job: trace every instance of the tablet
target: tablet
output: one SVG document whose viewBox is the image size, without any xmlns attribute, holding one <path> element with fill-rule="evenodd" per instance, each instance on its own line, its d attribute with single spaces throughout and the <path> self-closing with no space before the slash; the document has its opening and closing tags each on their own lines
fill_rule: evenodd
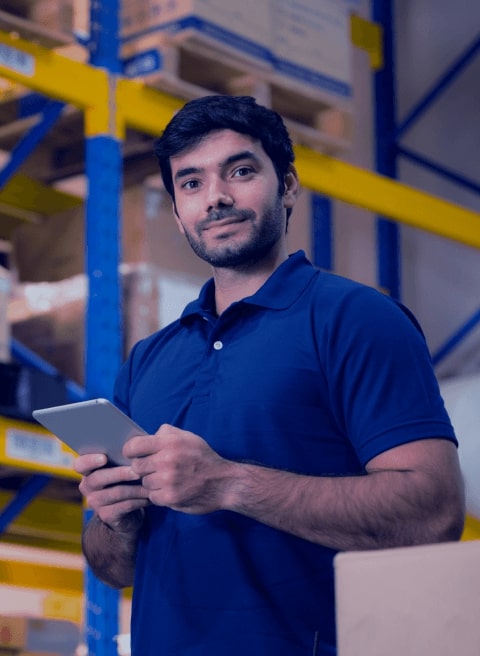
<svg viewBox="0 0 480 656">
<path fill-rule="evenodd" d="M 100 398 L 91 400 L 36 410 L 32 413 L 34 418 L 67 445 L 80 455 L 91 453 L 102 453 L 107 455 L 111 464 L 127 464 L 130 462 L 122 456 L 122 447 L 129 438 L 138 435 L 148 434 L 131 419 L 106 399 Z"/>
</svg>

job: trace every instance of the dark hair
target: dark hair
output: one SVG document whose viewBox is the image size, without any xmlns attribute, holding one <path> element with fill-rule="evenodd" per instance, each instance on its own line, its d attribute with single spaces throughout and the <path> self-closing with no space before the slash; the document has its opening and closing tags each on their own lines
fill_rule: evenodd
<svg viewBox="0 0 480 656">
<path fill-rule="evenodd" d="M 171 170 L 170 158 L 198 144 L 205 135 L 215 130 L 229 129 L 249 136 L 260 141 L 264 150 L 273 163 L 279 182 L 279 188 L 283 195 L 284 185 L 284 178 L 294 160 L 292 142 L 282 119 L 278 113 L 257 103 L 253 97 L 243 96 L 211 95 L 199 98 L 186 103 L 173 117 L 162 134 L 154 143 L 154 151 L 157 156 L 164 184 L 167 191 L 174 201 L 174 189 Z"/>
</svg>

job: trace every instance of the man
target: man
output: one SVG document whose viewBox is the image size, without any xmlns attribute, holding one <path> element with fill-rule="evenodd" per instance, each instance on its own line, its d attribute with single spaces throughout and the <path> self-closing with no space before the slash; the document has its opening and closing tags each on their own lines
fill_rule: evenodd
<svg viewBox="0 0 480 656">
<path fill-rule="evenodd" d="M 454 433 L 444 408 L 421 331 L 409 311 L 372 289 L 313 268 L 302 252 L 287 256 L 286 226 L 299 189 L 291 143 L 280 117 L 247 97 L 212 96 L 189 102 L 172 120 L 155 146 L 165 186 L 172 198 L 175 220 L 196 254 L 211 264 L 214 276 L 176 322 L 136 345 L 118 377 L 114 402 L 151 434 L 132 438 L 123 449 L 132 465 L 105 469 L 105 456 L 85 455 L 76 459 L 76 468 L 83 476 L 80 489 L 96 513 L 84 532 L 83 547 L 90 564 L 99 577 L 116 588 L 134 584 L 132 619 L 132 655 L 207 656 L 316 656 L 335 653 L 334 597 L 332 560 L 337 550 L 374 549 L 459 539 L 463 525 L 464 501 Z"/>
</svg>

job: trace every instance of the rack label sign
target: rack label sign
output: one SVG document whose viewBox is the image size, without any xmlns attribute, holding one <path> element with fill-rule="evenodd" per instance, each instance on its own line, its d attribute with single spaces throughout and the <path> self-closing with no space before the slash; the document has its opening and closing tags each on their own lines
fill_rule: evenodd
<svg viewBox="0 0 480 656">
<path fill-rule="evenodd" d="M 6 454 L 9 458 L 34 463 L 52 466 L 65 467 L 70 467 L 72 463 L 72 456 L 62 450 L 60 442 L 52 437 L 44 436 L 26 431 L 14 429 L 7 429 Z"/>
<path fill-rule="evenodd" d="M 2 43 L 0 43 L 0 64 L 8 68 L 24 75 L 31 76 L 33 75 L 35 66 L 35 61 L 33 56 L 23 51 L 13 48 Z"/>
</svg>

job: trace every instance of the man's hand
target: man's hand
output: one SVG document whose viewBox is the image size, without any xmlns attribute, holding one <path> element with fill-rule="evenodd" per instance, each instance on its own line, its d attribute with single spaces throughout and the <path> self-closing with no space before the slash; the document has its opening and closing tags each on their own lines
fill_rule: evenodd
<svg viewBox="0 0 480 656">
<path fill-rule="evenodd" d="M 148 493 L 148 497 L 152 503 L 161 506 L 166 506 L 185 513 L 204 514 L 221 509 L 224 494 L 230 478 L 229 473 L 235 464 L 221 457 L 200 437 L 192 433 L 164 423 L 155 435 L 134 437 L 128 441 L 123 450 L 123 454 L 132 460 L 131 468 L 142 480 L 142 486 Z"/>
<path fill-rule="evenodd" d="M 121 466 L 107 467 L 107 457 L 102 454 L 90 454 L 77 457 L 74 462 L 74 469 L 83 476 L 79 487 L 80 491 L 86 499 L 88 506 L 94 510 L 96 514 L 101 520 L 115 531 L 128 533 L 139 529 L 139 520 L 143 517 L 143 513 L 135 512 L 149 504 L 148 491 L 142 487 L 140 477 L 134 472 L 130 466 Z"/>
<path fill-rule="evenodd" d="M 123 588 L 133 584 L 138 536 L 143 522 L 145 506 L 149 505 L 148 491 L 142 487 L 140 477 L 135 474 L 130 466 L 107 466 L 107 457 L 102 454 L 87 454 L 74 459 L 74 468 L 82 477 L 79 489 L 95 513 L 84 529 L 82 537 L 82 548 L 88 562 L 98 578 L 114 588 Z"/>
</svg>

